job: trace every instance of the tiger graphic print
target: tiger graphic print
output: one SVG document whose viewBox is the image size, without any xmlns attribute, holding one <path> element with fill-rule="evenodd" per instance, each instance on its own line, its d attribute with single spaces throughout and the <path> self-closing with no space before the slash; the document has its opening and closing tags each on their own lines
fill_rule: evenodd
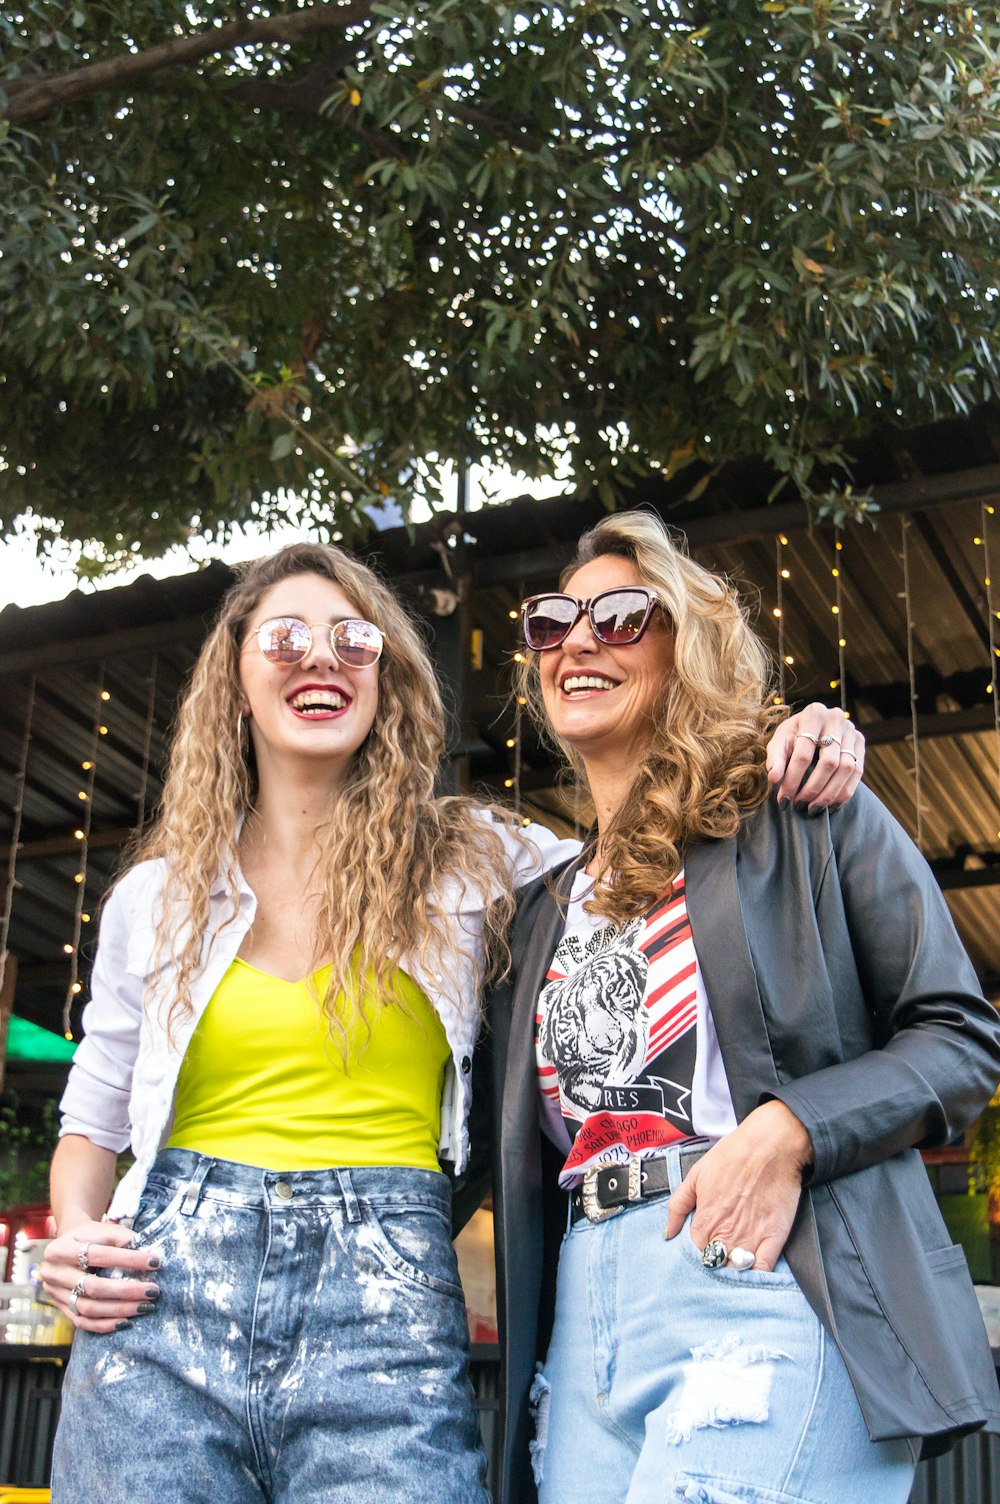
<svg viewBox="0 0 1000 1504">
<path fill-rule="evenodd" d="M 591 1163 L 621 1161 L 631 1154 L 653 1155 L 693 1133 L 690 1104 L 695 1059 L 697 1003 L 696 960 L 681 879 L 644 917 L 621 927 L 606 923 L 569 929 L 557 946 L 536 1013 L 536 1059 L 545 1115 L 561 1120 L 572 1143 L 560 1179 L 564 1186 L 577 1184 Z"/>
</svg>

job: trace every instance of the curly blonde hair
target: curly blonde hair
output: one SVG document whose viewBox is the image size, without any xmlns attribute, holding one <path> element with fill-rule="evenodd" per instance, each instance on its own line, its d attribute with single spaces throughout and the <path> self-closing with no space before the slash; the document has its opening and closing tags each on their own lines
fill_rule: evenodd
<svg viewBox="0 0 1000 1504">
<path fill-rule="evenodd" d="M 168 1013 L 168 1029 L 191 1008 L 191 985 L 201 966 L 202 944 L 210 923 L 210 895 L 222 872 L 234 915 L 238 907 L 237 819 L 252 810 L 256 789 L 252 751 L 240 715 L 242 694 L 239 661 L 248 623 L 265 593 L 275 584 L 296 574 L 315 573 L 338 585 L 358 612 L 381 629 L 386 647 L 379 665 L 378 709 L 371 732 L 358 751 L 346 781 L 331 798 L 327 821 L 320 833 L 319 879 L 320 893 L 312 971 L 332 955 L 329 984 L 322 1002 L 333 1036 L 344 1046 L 348 1018 L 365 1014 L 369 1002 L 402 1005 L 395 978 L 403 957 L 416 955 L 421 966 L 449 975 L 462 942 L 451 912 L 434 911 L 433 902 L 446 880 L 457 908 L 467 887 L 489 899 L 486 941 L 495 965 L 513 910 L 505 849 L 497 821 L 515 822 L 498 809 L 485 819 L 481 808 L 464 797 L 435 797 L 435 780 L 445 748 L 445 715 L 433 667 L 421 635 L 395 593 L 370 568 L 335 546 L 301 542 L 241 568 L 198 657 L 176 721 L 159 817 L 131 854 L 133 862 L 160 857 L 166 864 L 163 906 L 157 918 L 153 974 L 167 957 L 176 972 Z"/>
<path fill-rule="evenodd" d="M 767 649 L 755 633 L 736 591 L 726 579 L 696 564 L 656 515 L 640 510 L 609 515 L 581 536 L 574 559 L 561 573 L 561 588 L 581 566 L 607 555 L 631 560 L 644 582 L 658 592 L 674 638 L 674 666 L 655 709 L 649 741 L 623 803 L 600 836 L 602 874 L 587 908 L 620 924 L 644 913 L 672 885 L 682 867 L 684 850 L 692 841 L 733 837 L 742 822 L 768 795 L 764 757 L 767 735 L 787 712 L 767 702 L 774 668 Z M 556 736 L 546 718 L 541 694 L 537 653 L 526 650 L 517 674 L 518 690 L 544 734 L 555 744 L 577 776 L 585 780 L 584 764 L 576 750 Z"/>
</svg>

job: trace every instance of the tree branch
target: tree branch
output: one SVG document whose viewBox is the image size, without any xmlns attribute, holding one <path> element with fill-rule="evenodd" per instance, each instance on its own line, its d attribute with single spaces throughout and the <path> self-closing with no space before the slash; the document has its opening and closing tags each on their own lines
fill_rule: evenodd
<svg viewBox="0 0 1000 1504">
<path fill-rule="evenodd" d="M 294 44 L 306 36 L 327 31 L 339 31 L 369 18 L 372 0 L 347 0 L 339 5 L 319 2 L 310 8 L 286 15 L 241 20 L 154 45 L 138 53 L 124 53 L 56 76 L 24 75 L 2 81 L 9 102 L 0 115 L 15 125 L 40 120 L 58 107 L 112 88 L 127 88 L 150 75 L 172 67 L 195 63 L 206 57 L 238 47 L 267 43 Z"/>
</svg>

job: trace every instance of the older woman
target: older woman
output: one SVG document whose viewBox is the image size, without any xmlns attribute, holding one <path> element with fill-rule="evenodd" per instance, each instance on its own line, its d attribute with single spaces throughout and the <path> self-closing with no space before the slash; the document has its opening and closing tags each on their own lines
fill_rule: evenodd
<svg viewBox="0 0 1000 1504">
<path fill-rule="evenodd" d="M 919 1451 L 1000 1417 L 990 1355 L 962 1252 L 950 1244 L 916 1150 L 948 1142 L 982 1109 L 1000 1074 L 1000 1028 L 958 940 L 932 875 L 898 826 L 866 789 L 835 815 L 801 821 L 766 798 L 768 659 L 727 583 L 692 562 L 651 514 L 609 516 L 584 537 L 559 591 L 524 602 L 525 684 L 540 716 L 587 782 L 598 818 L 581 860 L 526 890 L 514 936 L 515 981 L 493 998 L 492 1083 L 501 1136 L 494 1183 L 501 1311 L 507 1326 L 504 1504 L 530 1499 L 528 1391 L 535 1362 L 533 1468 L 541 1504 L 904 1504 Z"/>
</svg>

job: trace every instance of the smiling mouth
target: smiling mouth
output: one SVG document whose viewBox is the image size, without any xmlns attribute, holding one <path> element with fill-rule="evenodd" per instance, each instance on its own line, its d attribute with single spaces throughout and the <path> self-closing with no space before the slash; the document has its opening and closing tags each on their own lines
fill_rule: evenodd
<svg viewBox="0 0 1000 1504">
<path fill-rule="evenodd" d="M 608 691 L 618 687 L 617 682 L 600 675 L 589 674 L 585 675 L 576 674 L 566 676 L 560 686 L 562 693 L 569 696 Z"/>
<path fill-rule="evenodd" d="M 309 718 L 321 718 L 338 712 L 346 708 L 350 703 L 349 699 L 336 689 L 307 689 L 290 698 L 288 703 L 294 711 Z"/>
</svg>

